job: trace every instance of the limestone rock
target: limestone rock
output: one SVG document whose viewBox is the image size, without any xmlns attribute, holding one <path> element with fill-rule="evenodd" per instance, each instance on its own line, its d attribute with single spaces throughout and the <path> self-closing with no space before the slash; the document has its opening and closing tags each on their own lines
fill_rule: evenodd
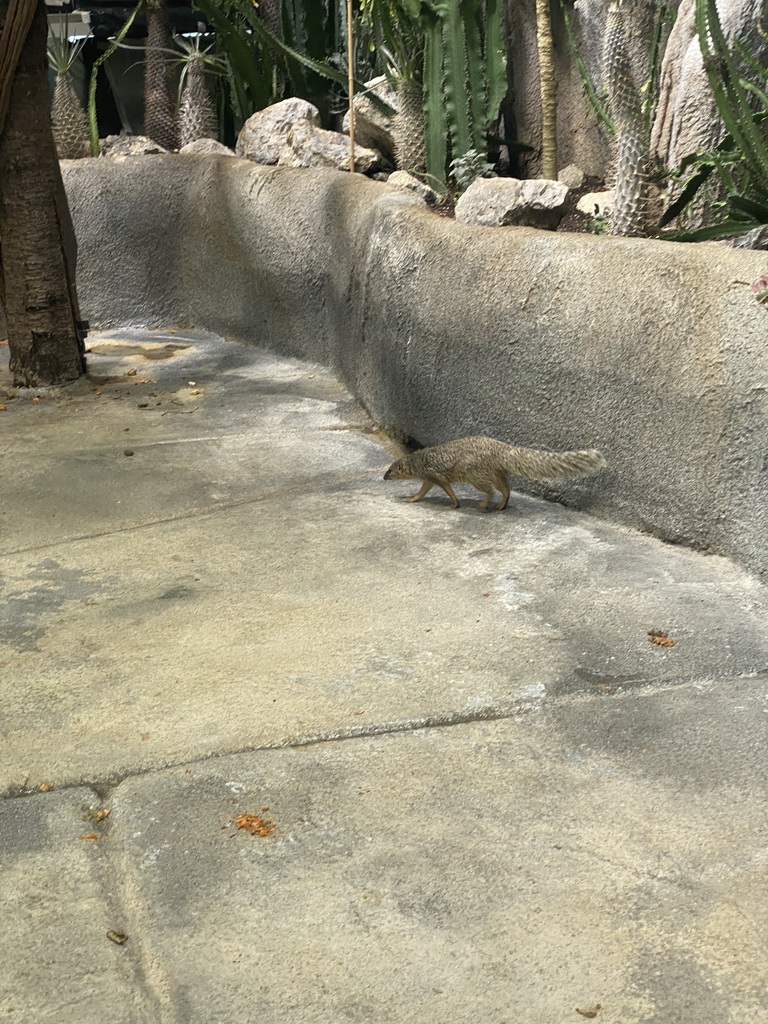
<svg viewBox="0 0 768 1024">
<path fill-rule="evenodd" d="M 119 134 L 121 135 L 111 135 L 101 140 L 100 147 L 101 155 L 111 157 L 168 153 L 166 149 L 148 137 L 139 135 Z"/>
<path fill-rule="evenodd" d="M 488 179 L 482 178 L 476 179 L 458 201 L 455 213 L 457 221 L 483 226 L 501 226 L 520 225 L 555 230 L 563 214 L 568 189 L 565 184 L 546 179 L 535 179 L 523 180 L 497 177 Z"/>
<path fill-rule="evenodd" d="M 613 203 L 614 199 L 612 190 L 585 194 L 578 202 L 576 207 L 578 211 L 592 217 L 610 217 L 613 209 Z"/>
<path fill-rule="evenodd" d="M 387 115 L 377 108 L 368 95 L 356 95 L 354 99 L 355 119 L 355 141 L 361 145 L 378 150 L 390 160 L 394 160 L 394 141 L 392 130 L 395 115 Z M 398 110 L 398 101 L 395 93 L 388 83 L 385 75 L 365 83 L 365 86 L 392 107 L 396 114 Z M 349 112 L 344 115 L 341 129 L 344 134 L 349 134 Z"/>
<path fill-rule="evenodd" d="M 386 182 L 400 191 L 405 191 L 416 194 L 429 204 L 434 204 L 437 200 L 437 195 L 434 190 L 414 176 L 405 171 L 399 170 L 389 175 Z"/>
<path fill-rule="evenodd" d="M 253 114 L 245 123 L 239 134 L 236 146 L 236 155 L 253 161 L 259 164 L 270 165 L 277 164 L 285 146 L 287 137 L 294 127 L 301 126 L 320 128 L 321 120 L 317 108 L 308 102 L 298 98 L 290 98 L 277 103 Z"/>
<path fill-rule="evenodd" d="M 233 150 L 214 139 L 210 138 L 201 138 L 182 146 L 179 152 L 184 153 L 209 154 L 219 155 L 236 156 Z"/>
<path fill-rule="evenodd" d="M 581 168 L 574 164 L 570 164 L 560 170 L 558 174 L 558 180 L 564 184 L 570 189 L 578 189 L 583 185 L 585 176 Z"/>
<path fill-rule="evenodd" d="M 348 137 L 337 132 L 327 131 L 309 124 L 297 124 L 288 133 L 278 159 L 278 165 L 282 167 L 323 168 L 332 168 L 340 170 L 349 170 L 349 158 L 350 146 Z M 380 159 L 380 154 L 373 150 L 355 145 L 355 170 L 361 173 L 366 173 L 377 165 Z"/>
</svg>

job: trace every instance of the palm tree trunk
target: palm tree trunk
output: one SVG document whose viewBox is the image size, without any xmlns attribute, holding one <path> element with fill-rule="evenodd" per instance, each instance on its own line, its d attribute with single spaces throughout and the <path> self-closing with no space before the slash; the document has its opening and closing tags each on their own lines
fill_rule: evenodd
<svg viewBox="0 0 768 1024">
<path fill-rule="evenodd" d="M 553 47 L 550 4 L 550 0 L 536 0 L 536 16 L 542 123 L 542 178 L 556 180 L 557 172 L 556 122 L 557 105 L 556 100 L 556 81 L 553 56 Z"/>
<path fill-rule="evenodd" d="M 22 19 L 35 9 L 16 67 L 0 67 L 0 76 L 12 75 L 10 103 L 4 125 L 0 125 L 0 255 L 11 370 L 17 383 L 31 387 L 55 384 L 78 378 L 85 370 L 82 325 L 79 318 L 74 279 L 75 243 L 52 132 L 47 73 L 47 22 L 44 0 L 0 0 L 0 33 L 13 33 Z"/>
</svg>

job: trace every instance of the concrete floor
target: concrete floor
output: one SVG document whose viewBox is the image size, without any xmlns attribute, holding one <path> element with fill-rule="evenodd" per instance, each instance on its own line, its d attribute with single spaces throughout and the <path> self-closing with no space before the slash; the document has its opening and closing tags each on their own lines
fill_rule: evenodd
<svg viewBox="0 0 768 1024">
<path fill-rule="evenodd" d="M 30 1022 L 354 1024 L 550 1024 L 594 1018 L 607 1024 L 768 1024 L 767 605 L 763 585 L 726 560 L 677 548 L 542 501 L 517 495 L 505 513 L 481 513 L 470 487 L 458 512 L 437 492 L 415 506 L 399 502 L 417 486 L 381 480 L 392 453 L 328 371 L 195 332 L 127 331 L 91 336 L 90 379 L 54 393 L 13 394 L 0 347 L 0 474 L 0 791 L 0 1019 Z M 245 812 L 263 819 L 255 835 L 231 823 Z M 669 632 L 674 648 L 648 642 L 651 629 Z"/>
</svg>

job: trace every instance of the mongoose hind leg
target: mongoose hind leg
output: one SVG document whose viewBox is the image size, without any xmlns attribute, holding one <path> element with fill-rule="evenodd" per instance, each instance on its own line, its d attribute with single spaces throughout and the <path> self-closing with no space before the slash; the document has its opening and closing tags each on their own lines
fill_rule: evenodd
<svg viewBox="0 0 768 1024">
<path fill-rule="evenodd" d="M 449 482 L 444 482 L 446 483 L 439 482 L 439 486 L 445 491 L 450 498 L 452 503 L 452 508 L 459 508 L 460 506 L 459 502 Z"/>
<path fill-rule="evenodd" d="M 416 502 L 423 498 L 434 485 L 431 481 L 423 481 L 422 486 L 417 494 L 403 499 L 406 502 Z"/>
<path fill-rule="evenodd" d="M 510 489 L 505 480 L 502 484 L 500 481 L 499 489 L 502 496 L 502 501 L 495 506 L 495 510 L 503 510 L 507 508 L 508 503 L 510 496 Z"/>
</svg>

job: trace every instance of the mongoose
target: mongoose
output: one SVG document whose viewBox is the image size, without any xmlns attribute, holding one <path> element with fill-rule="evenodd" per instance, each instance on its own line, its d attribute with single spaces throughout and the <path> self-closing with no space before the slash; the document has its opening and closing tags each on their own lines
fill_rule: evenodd
<svg viewBox="0 0 768 1024">
<path fill-rule="evenodd" d="M 384 475 L 384 479 L 421 479 L 422 486 L 418 493 L 404 500 L 411 502 L 420 501 L 434 485 L 440 486 L 448 495 L 455 509 L 460 506 L 451 485 L 456 482 L 469 483 L 486 495 L 478 507 L 487 509 L 495 491 L 500 491 L 503 500 L 493 507 L 497 510 L 506 509 L 510 495 L 509 476 L 517 476 L 538 481 L 544 481 L 567 477 L 577 477 L 595 472 L 607 464 L 601 452 L 593 449 L 561 452 L 515 447 L 486 436 L 471 436 L 431 447 L 423 448 L 394 462 Z"/>
</svg>

